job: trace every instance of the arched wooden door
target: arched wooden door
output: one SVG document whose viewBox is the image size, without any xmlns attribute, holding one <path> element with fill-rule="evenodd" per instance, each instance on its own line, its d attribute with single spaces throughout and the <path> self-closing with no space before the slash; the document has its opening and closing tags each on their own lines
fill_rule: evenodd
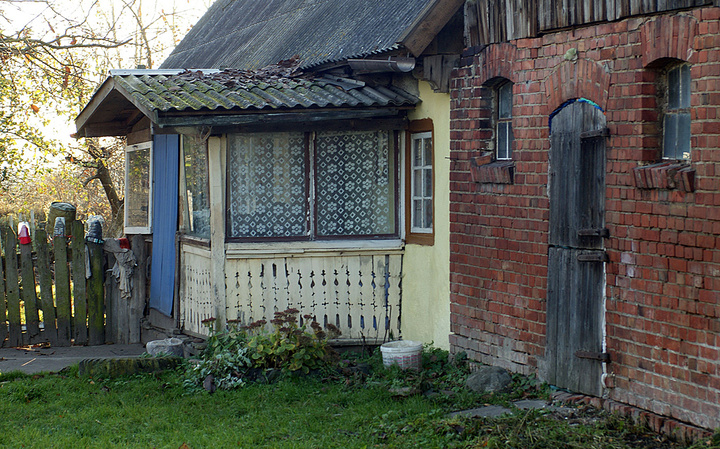
<svg viewBox="0 0 720 449">
<path fill-rule="evenodd" d="M 603 360 L 607 357 L 603 350 L 605 265 L 606 257 L 603 240 L 607 235 L 605 224 L 606 119 L 602 111 L 595 105 L 585 100 L 579 100 L 565 106 L 551 119 L 550 180 L 550 225 L 548 271 L 546 360 L 547 364 L 546 380 L 551 384 L 577 392 L 598 396 L 602 393 L 601 381 Z"/>
</svg>

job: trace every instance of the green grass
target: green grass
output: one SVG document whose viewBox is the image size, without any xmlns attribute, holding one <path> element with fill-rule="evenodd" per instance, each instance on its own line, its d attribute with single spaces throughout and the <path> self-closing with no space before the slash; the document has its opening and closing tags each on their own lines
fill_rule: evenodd
<svg viewBox="0 0 720 449">
<path fill-rule="evenodd" d="M 460 387 L 464 379 L 463 370 L 434 361 L 432 352 L 425 360 L 425 371 L 418 373 L 384 370 L 373 360 L 374 373 L 368 378 L 355 375 L 331 378 L 289 377 L 270 385 L 252 384 L 230 391 L 219 390 L 212 394 L 183 387 L 183 373 L 167 372 L 160 375 L 138 375 L 106 380 L 79 377 L 76 369 L 62 374 L 30 376 L 14 373 L 0 374 L 0 447 L 57 448 L 179 448 L 184 444 L 193 449 L 206 448 L 509 448 L 535 449 L 580 448 L 657 448 L 674 449 L 682 447 L 625 420 L 588 407 L 581 407 L 569 418 L 539 411 L 523 412 L 497 419 L 448 418 L 447 412 L 491 403 L 504 404 L 521 397 L 547 395 L 547 389 L 532 379 L 514 375 L 513 390 L 499 395 L 475 395 Z M 714 440 L 698 442 L 696 448 L 720 448 L 720 436 Z M 398 397 L 396 387 L 410 387 L 419 394 Z"/>
</svg>

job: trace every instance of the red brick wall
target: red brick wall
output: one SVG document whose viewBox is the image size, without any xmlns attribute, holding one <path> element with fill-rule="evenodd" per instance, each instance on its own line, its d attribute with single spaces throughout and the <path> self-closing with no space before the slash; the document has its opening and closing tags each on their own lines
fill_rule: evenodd
<svg viewBox="0 0 720 449">
<path fill-rule="evenodd" d="M 605 110 L 611 135 L 607 142 L 606 221 L 611 237 L 605 241 L 608 254 L 606 299 L 607 349 L 614 361 L 607 366 L 615 385 L 606 394 L 612 399 L 707 428 L 720 427 L 720 183 L 720 8 L 712 7 L 608 23 L 468 50 L 452 82 L 451 146 L 451 344 L 456 351 L 465 350 L 473 359 L 524 373 L 541 372 L 545 349 L 545 305 L 547 282 L 548 226 L 548 115 L 568 99 L 584 97 L 596 102 Z M 637 188 L 632 169 L 661 159 L 656 77 L 666 58 L 682 59 L 691 64 L 692 90 L 692 149 L 690 165 L 695 171 L 695 190 Z M 486 83 L 497 76 L 513 80 L 514 180 L 512 184 L 477 183 L 471 175 L 472 161 L 491 147 L 490 104 Z M 577 49 L 577 60 L 563 57 L 569 49 Z"/>
</svg>

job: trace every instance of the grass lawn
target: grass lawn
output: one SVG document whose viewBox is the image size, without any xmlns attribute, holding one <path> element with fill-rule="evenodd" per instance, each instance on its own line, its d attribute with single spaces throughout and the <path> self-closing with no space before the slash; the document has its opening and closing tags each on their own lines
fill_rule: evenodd
<svg viewBox="0 0 720 449">
<path fill-rule="evenodd" d="M 214 394 L 184 387 L 182 372 L 168 372 L 158 375 L 145 374 L 113 379 L 94 379 L 77 376 L 77 369 L 61 374 L 49 374 L 30 377 L 13 373 L 0 375 L 0 447 L 75 448 L 232 448 L 487 448 L 683 448 L 622 419 L 589 408 L 579 409 L 572 419 L 538 411 L 518 412 L 511 416 L 493 419 L 448 418 L 448 411 L 481 406 L 486 403 L 507 404 L 509 399 L 547 394 L 547 389 L 537 388 L 527 378 L 515 377 L 512 391 L 497 395 L 478 395 L 464 390 L 462 373 L 455 369 L 449 372 L 436 369 L 416 374 L 384 369 L 375 365 L 371 376 L 287 377 L 273 384 L 249 384 L 229 391 L 217 390 Z M 720 438 L 696 443 L 695 448 L 720 448 Z"/>
</svg>

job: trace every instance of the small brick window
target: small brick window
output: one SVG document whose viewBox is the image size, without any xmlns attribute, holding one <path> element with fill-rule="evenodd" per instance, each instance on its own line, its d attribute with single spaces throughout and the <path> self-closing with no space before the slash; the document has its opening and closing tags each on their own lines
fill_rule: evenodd
<svg viewBox="0 0 720 449">
<path fill-rule="evenodd" d="M 690 101 L 691 87 L 690 66 L 686 63 L 669 68 L 665 77 L 667 85 L 664 104 L 663 127 L 663 159 L 688 160 L 690 156 L 690 130 L 691 126 L 690 111 Z"/>
<path fill-rule="evenodd" d="M 513 84 L 510 82 L 504 82 L 495 86 L 495 113 L 496 121 L 495 125 L 496 137 L 496 158 L 499 160 L 507 160 L 512 159 L 512 144 L 513 140 L 512 121 L 512 90 Z"/>
</svg>

